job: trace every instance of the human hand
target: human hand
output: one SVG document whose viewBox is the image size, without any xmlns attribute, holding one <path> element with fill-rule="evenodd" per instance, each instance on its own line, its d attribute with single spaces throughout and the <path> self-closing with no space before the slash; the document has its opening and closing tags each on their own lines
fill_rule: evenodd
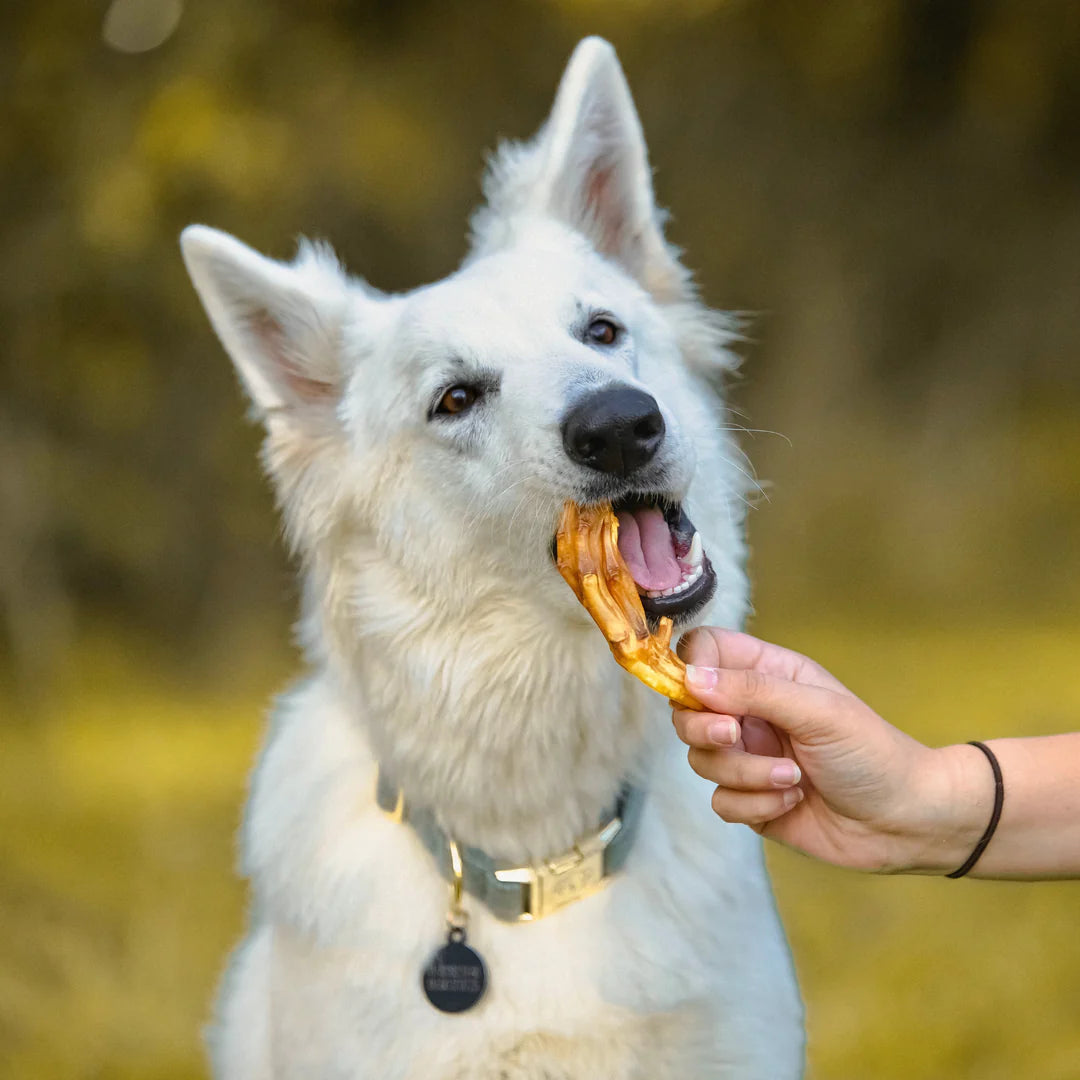
<svg viewBox="0 0 1080 1080">
<path fill-rule="evenodd" d="M 695 772 L 718 785 L 711 804 L 725 821 L 745 823 L 764 836 L 836 865 L 881 872 L 946 872 L 958 866 L 981 834 L 979 815 L 955 815 L 957 785 L 970 782 L 966 747 L 931 750 L 885 721 L 829 673 L 807 657 L 738 632 L 705 626 L 685 636 L 678 649 L 689 666 L 685 685 L 710 712 L 674 709 L 673 719 L 680 738 L 690 746 L 689 761 Z"/>
</svg>

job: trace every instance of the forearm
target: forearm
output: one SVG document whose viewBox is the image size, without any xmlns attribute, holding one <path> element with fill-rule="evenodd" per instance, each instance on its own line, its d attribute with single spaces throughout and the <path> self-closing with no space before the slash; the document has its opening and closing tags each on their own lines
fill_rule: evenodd
<svg viewBox="0 0 1080 1080">
<path fill-rule="evenodd" d="M 1080 876 L 1080 733 L 1033 738 L 992 740 L 987 744 L 999 760 L 1004 782 L 1004 800 L 1000 822 L 988 846 L 970 873 L 971 877 L 1032 879 Z M 961 744 L 935 751 L 935 773 L 926 786 L 927 816 L 916 825 L 909 873 L 947 873 L 964 864 L 989 822 L 994 800 L 994 784 L 989 762 L 977 748 Z"/>
</svg>

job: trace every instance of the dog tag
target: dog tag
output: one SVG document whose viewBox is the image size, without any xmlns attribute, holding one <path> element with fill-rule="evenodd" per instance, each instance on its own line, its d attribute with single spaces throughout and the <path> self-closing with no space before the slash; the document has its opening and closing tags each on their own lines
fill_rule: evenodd
<svg viewBox="0 0 1080 1080">
<path fill-rule="evenodd" d="M 458 1013 L 473 1008 L 483 995 L 486 987 L 486 969 L 480 956 L 465 943 L 466 935 L 463 927 L 451 926 L 446 944 L 434 953 L 423 973 L 422 981 L 425 994 L 433 1006 L 443 1012 Z"/>
</svg>

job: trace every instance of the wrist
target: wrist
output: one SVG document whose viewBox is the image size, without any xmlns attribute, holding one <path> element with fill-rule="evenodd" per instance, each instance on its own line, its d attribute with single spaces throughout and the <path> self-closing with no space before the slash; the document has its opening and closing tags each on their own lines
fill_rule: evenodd
<svg viewBox="0 0 1080 1080">
<path fill-rule="evenodd" d="M 994 788 L 992 774 L 985 757 L 977 748 L 965 743 L 928 750 L 913 784 L 913 798 L 907 820 L 901 832 L 905 840 L 895 872 L 945 875 L 955 870 L 965 862 L 984 833 L 992 812 Z"/>
</svg>

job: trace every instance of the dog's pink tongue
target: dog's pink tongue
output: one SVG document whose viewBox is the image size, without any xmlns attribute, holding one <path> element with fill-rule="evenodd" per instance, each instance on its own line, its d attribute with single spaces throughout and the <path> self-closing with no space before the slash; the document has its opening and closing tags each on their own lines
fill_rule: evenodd
<svg viewBox="0 0 1080 1080">
<path fill-rule="evenodd" d="M 656 591 L 674 587 L 680 583 L 681 571 L 676 559 L 670 531 L 661 511 L 655 508 L 642 508 L 632 512 L 622 511 L 617 513 L 619 550 L 639 588 Z"/>
</svg>

